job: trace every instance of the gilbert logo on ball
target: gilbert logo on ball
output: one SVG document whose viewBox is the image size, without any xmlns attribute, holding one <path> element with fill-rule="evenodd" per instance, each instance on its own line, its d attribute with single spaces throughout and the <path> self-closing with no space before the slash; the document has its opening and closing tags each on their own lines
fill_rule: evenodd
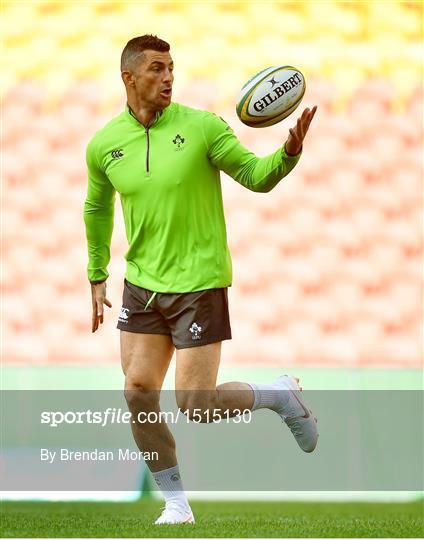
<svg viewBox="0 0 424 540">
<path fill-rule="evenodd" d="M 266 69 L 256 74 L 242 87 L 236 108 L 237 115 L 242 122 L 251 127 L 266 127 L 277 123 L 290 115 L 299 105 L 304 95 L 306 86 L 303 74 L 293 66 L 274 66 Z"/>
</svg>

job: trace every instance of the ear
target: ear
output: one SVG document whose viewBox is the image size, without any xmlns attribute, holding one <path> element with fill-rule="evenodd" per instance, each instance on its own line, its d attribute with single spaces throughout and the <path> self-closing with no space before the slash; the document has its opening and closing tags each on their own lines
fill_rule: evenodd
<svg viewBox="0 0 424 540">
<path fill-rule="evenodd" d="M 121 77 L 126 87 L 127 86 L 134 87 L 135 85 L 135 78 L 131 71 L 125 70 L 121 72 Z"/>
</svg>

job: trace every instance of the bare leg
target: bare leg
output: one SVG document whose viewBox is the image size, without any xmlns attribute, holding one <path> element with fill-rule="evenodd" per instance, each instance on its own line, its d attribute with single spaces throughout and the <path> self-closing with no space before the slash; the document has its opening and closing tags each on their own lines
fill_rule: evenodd
<svg viewBox="0 0 424 540">
<path fill-rule="evenodd" d="M 220 359 L 221 343 L 217 342 L 213 344 L 192 348 L 177 350 L 176 395 L 178 405 L 188 417 L 195 421 L 212 422 L 220 418 L 225 418 L 242 414 L 246 410 L 255 410 L 259 408 L 271 409 L 280 416 L 290 429 L 298 444 L 302 450 L 309 453 L 313 451 L 317 445 L 318 435 L 316 420 L 312 412 L 298 393 L 303 389 L 298 385 L 299 379 L 283 375 L 271 384 L 250 384 L 239 382 L 232 382 L 223 384 L 216 387 L 216 380 Z"/>
<path fill-rule="evenodd" d="M 251 409 L 254 401 L 254 395 L 252 389 L 247 383 L 239 382 L 229 382 L 216 386 L 217 375 L 220 361 L 221 349 L 221 341 L 208 345 L 177 350 L 176 389 L 177 402 L 180 408 L 184 411 L 188 409 L 199 409 L 212 411 L 218 409 L 222 411 L 231 411 L 228 416 L 232 416 L 244 410 Z M 208 421 L 206 416 L 204 421 Z"/>
<path fill-rule="evenodd" d="M 130 410 L 135 421 L 139 412 L 148 412 L 153 411 L 159 414 L 160 409 L 159 400 L 160 390 L 171 359 L 174 351 L 174 347 L 170 336 L 158 334 L 144 334 L 121 331 L 121 358 L 122 368 L 125 375 L 125 396 Z M 154 472 L 170 468 L 177 464 L 175 449 L 175 441 L 165 422 L 145 423 L 131 423 L 133 435 L 138 448 L 144 452 L 158 452 L 159 460 L 146 461 L 151 471 Z"/>
</svg>

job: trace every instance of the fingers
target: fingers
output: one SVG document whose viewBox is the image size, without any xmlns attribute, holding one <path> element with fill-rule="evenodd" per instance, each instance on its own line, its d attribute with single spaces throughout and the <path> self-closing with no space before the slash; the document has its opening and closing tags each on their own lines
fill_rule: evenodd
<svg viewBox="0 0 424 540">
<path fill-rule="evenodd" d="M 305 122 L 305 134 L 309 127 L 316 112 L 317 108 L 317 106 L 314 106 L 307 116 Z"/>
<path fill-rule="evenodd" d="M 288 129 L 290 134 L 298 145 L 302 145 L 304 137 L 305 137 L 308 130 L 311 122 L 317 110 L 317 106 L 315 106 L 310 110 L 309 108 L 305 108 L 301 115 L 297 120 L 295 128 Z"/>
<path fill-rule="evenodd" d="M 297 138 L 296 133 L 295 133 L 293 128 L 290 128 L 289 131 L 290 135 L 294 138 L 292 139 L 296 139 L 294 140 L 297 141 Z"/>
<path fill-rule="evenodd" d="M 305 121 L 302 114 L 302 116 L 301 118 L 297 120 L 297 126 L 298 136 L 300 140 L 303 140 L 304 136 L 304 129 Z"/>
<path fill-rule="evenodd" d="M 108 299 L 104 298 L 98 298 L 95 302 L 93 309 L 92 322 L 92 332 L 95 332 L 98 328 L 100 324 L 103 324 L 104 320 L 104 310 L 103 303 L 110 308 L 113 307 L 111 303 Z"/>
<path fill-rule="evenodd" d="M 303 112 L 301 116 L 302 123 L 303 121 L 304 123 L 307 119 L 310 113 L 310 112 L 309 108 L 306 108 Z"/>
<path fill-rule="evenodd" d="M 97 317 L 99 318 L 99 322 L 102 323 L 103 323 L 103 299 L 99 298 L 98 300 L 97 298 Z"/>
<path fill-rule="evenodd" d="M 307 107 L 303 112 L 301 116 L 301 121 L 302 125 L 308 128 L 316 112 L 318 106 L 314 106 L 311 110 Z"/>
<path fill-rule="evenodd" d="M 92 297 L 92 304 L 93 312 L 95 311 L 96 307 L 96 293 L 94 288 L 92 285 L 91 289 Z"/>
<path fill-rule="evenodd" d="M 97 315 L 96 309 L 93 310 L 92 321 L 92 333 L 93 333 L 98 329 L 99 323 Z"/>
<path fill-rule="evenodd" d="M 104 319 L 104 304 L 110 308 L 112 307 L 111 302 L 105 297 L 106 289 L 106 285 L 103 283 L 97 285 L 93 283 L 91 288 L 92 292 L 92 333 L 96 331 L 99 327 L 99 325 L 103 323 Z"/>
<path fill-rule="evenodd" d="M 291 134 L 296 140 L 296 142 L 299 142 L 303 140 L 304 134 L 304 125 L 306 124 L 306 120 L 308 116 L 309 110 L 310 109 L 305 109 L 300 117 L 297 119 L 295 127 L 290 129 L 289 131 Z"/>
</svg>

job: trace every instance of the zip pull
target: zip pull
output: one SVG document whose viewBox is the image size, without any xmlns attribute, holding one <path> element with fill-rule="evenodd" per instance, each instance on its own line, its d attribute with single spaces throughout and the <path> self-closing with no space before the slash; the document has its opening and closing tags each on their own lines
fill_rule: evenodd
<svg viewBox="0 0 424 540">
<path fill-rule="evenodd" d="M 145 132 L 147 140 L 146 149 L 146 171 L 148 174 L 149 170 L 149 159 L 150 147 L 149 128 L 145 128 Z"/>
</svg>

